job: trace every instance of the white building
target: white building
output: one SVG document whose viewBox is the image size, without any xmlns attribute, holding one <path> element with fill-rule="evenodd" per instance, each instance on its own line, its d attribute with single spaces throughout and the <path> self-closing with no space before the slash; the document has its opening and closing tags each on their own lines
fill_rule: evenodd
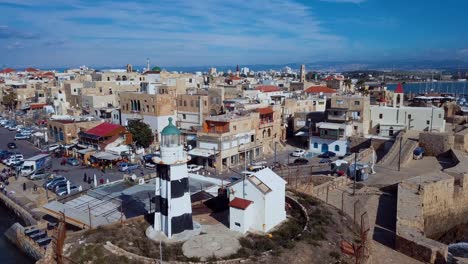
<svg viewBox="0 0 468 264">
<path fill-rule="evenodd" d="M 383 106 L 371 106 L 370 111 L 371 125 L 371 129 L 374 134 L 381 136 L 391 137 L 395 135 L 397 131 L 404 130 L 428 131 L 441 132 L 445 132 L 445 128 L 444 109 L 435 107 L 409 107 L 403 106 L 398 108 Z"/>
<path fill-rule="evenodd" d="M 370 113 L 371 133 L 381 136 L 390 137 L 394 136 L 398 131 L 403 130 L 429 131 L 434 132 L 445 132 L 445 128 L 444 109 L 435 107 L 408 107 L 403 105 L 404 94 L 402 85 L 398 84 L 393 96 L 393 107 L 383 106 L 370 106 Z"/>
<path fill-rule="evenodd" d="M 229 188 L 230 210 L 230 229 L 238 232 L 245 233 L 250 230 L 264 232 L 268 232 L 286 219 L 285 200 L 285 188 L 286 182 L 279 176 L 270 169 L 267 168 L 246 176 L 245 180 L 240 180 L 232 184 Z"/>
<path fill-rule="evenodd" d="M 169 238 L 186 230 L 193 230 L 191 201 L 187 165 L 189 158 L 180 141 L 180 136 L 181 132 L 172 124 L 172 118 L 169 118 L 169 124 L 162 130 L 161 134 L 162 140 L 161 145 L 160 156 L 153 157 L 153 161 L 156 162 L 158 178 L 156 178 L 156 186 L 155 213 L 153 231 L 162 232 Z"/>
<path fill-rule="evenodd" d="M 353 131 L 352 129 L 352 125 L 344 123 L 321 122 L 316 125 L 316 131 L 313 132 L 310 138 L 310 152 L 319 154 L 331 151 L 335 153 L 339 156 L 344 156 L 348 149 L 349 144 L 347 138 L 352 135 Z"/>
</svg>

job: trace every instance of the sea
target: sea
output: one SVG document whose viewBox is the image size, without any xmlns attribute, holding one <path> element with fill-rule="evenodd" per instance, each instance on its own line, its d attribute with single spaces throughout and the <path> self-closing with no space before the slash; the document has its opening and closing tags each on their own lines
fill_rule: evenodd
<svg viewBox="0 0 468 264">
<path fill-rule="evenodd" d="M 445 82 L 439 81 L 437 82 L 429 82 L 409 83 L 403 84 L 404 92 L 407 93 L 423 94 L 428 93 L 446 93 L 456 95 L 462 97 L 468 97 L 468 81 L 455 81 Z M 388 90 L 395 90 L 397 85 L 396 82 L 392 84 L 387 84 Z"/>
<path fill-rule="evenodd" d="M 32 264 L 36 262 L 29 257 L 20 250 L 13 244 L 3 235 L 8 228 L 17 221 L 17 220 L 9 210 L 0 204 L 0 264 Z"/>
</svg>

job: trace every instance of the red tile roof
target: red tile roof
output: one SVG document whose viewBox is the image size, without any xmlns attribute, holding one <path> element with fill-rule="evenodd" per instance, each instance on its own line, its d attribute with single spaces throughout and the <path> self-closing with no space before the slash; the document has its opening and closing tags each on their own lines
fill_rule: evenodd
<svg viewBox="0 0 468 264">
<path fill-rule="evenodd" d="M 399 82 L 395 91 L 395 93 L 404 93 L 402 84 L 400 83 Z"/>
<path fill-rule="evenodd" d="M 231 80 L 241 80 L 242 78 L 235 76 L 230 77 Z"/>
<path fill-rule="evenodd" d="M 258 113 L 259 111 L 260 115 L 270 114 L 274 112 L 272 108 L 270 107 L 267 107 L 263 108 L 258 108 L 257 111 Z"/>
<path fill-rule="evenodd" d="M 95 127 L 85 131 L 85 133 L 103 137 L 103 136 L 107 136 L 111 134 L 115 130 L 123 128 L 122 126 L 114 124 L 108 123 L 103 123 Z"/>
<path fill-rule="evenodd" d="M 30 104 L 30 109 L 41 109 L 48 104 L 42 103 L 37 103 L 35 104 Z"/>
<path fill-rule="evenodd" d="M 263 86 L 257 86 L 255 89 L 255 90 L 263 92 L 274 92 L 281 91 L 277 86 L 269 85 L 265 85 Z"/>
<path fill-rule="evenodd" d="M 329 88 L 324 86 L 311 86 L 304 91 L 307 93 L 336 93 L 338 92 L 334 89 Z"/>
<path fill-rule="evenodd" d="M 6 68 L 2 70 L 1 69 L 0 73 L 10 73 L 15 72 L 15 70 L 11 68 Z"/>
<path fill-rule="evenodd" d="M 253 202 L 249 200 L 236 197 L 236 198 L 233 199 L 229 204 L 230 207 L 233 207 L 238 209 L 245 210 L 249 205 L 253 203 Z"/>
<path fill-rule="evenodd" d="M 26 68 L 25 71 L 28 72 L 39 72 L 39 70 L 34 68 Z"/>
</svg>

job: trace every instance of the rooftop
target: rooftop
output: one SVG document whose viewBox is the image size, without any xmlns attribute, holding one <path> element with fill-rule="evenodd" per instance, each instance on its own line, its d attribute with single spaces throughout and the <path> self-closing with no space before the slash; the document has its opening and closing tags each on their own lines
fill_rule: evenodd
<svg viewBox="0 0 468 264">
<path fill-rule="evenodd" d="M 238 209 L 245 210 L 249 205 L 253 203 L 252 201 L 246 199 L 235 197 L 229 204 L 230 207 L 233 207 Z"/>
<path fill-rule="evenodd" d="M 122 126 L 105 122 L 106 123 L 99 124 L 99 125 L 95 127 L 85 131 L 85 133 L 97 136 L 106 136 L 117 129 L 123 128 L 122 127 Z"/>
<path fill-rule="evenodd" d="M 271 85 L 261 85 L 263 86 L 258 86 L 254 89 L 261 92 L 277 92 L 282 90 L 279 87 Z"/>
<path fill-rule="evenodd" d="M 334 89 L 329 88 L 324 86 L 311 86 L 304 91 L 307 93 L 336 93 L 338 92 Z"/>
</svg>

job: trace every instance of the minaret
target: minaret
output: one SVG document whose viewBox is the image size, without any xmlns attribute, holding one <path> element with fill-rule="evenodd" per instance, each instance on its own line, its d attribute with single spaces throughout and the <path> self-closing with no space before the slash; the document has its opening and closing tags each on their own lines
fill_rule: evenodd
<svg viewBox="0 0 468 264">
<path fill-rule="evenodd" d="M 238 64 L 237 63 L 236 72 L 236 76 L 239 77 L 240 75 L 240 69 Z"/>
<path fill-rule="evenodd" d="M 147 66 L 146 71 L 150 71 L 150 61 L 148 57 L 147 59 Z"/>
<path fill-rule="evenodd" d="M 169 124 L 161 132 L 161 137 L 160 156 L 153 157 L 153 160 L 157 165 L 156 191 L 155 208 L 154 230 L 164 232 L 169 239 L 174 235 L 184 231 L 193 229 L 191 202 L 187 165 L 189 158 L 180 141 L 180 130 L 172 124 L 173 119 L 169 118 Z"/>
<path fill-rule="evenodd" d="M 305 74 L 306 76 L 305 70 L 306 72 L 305 66 L 306 65 L 302 64 L 300 70 L 300 82 L 303 83 L 305 82 Z"/>
</svg>

